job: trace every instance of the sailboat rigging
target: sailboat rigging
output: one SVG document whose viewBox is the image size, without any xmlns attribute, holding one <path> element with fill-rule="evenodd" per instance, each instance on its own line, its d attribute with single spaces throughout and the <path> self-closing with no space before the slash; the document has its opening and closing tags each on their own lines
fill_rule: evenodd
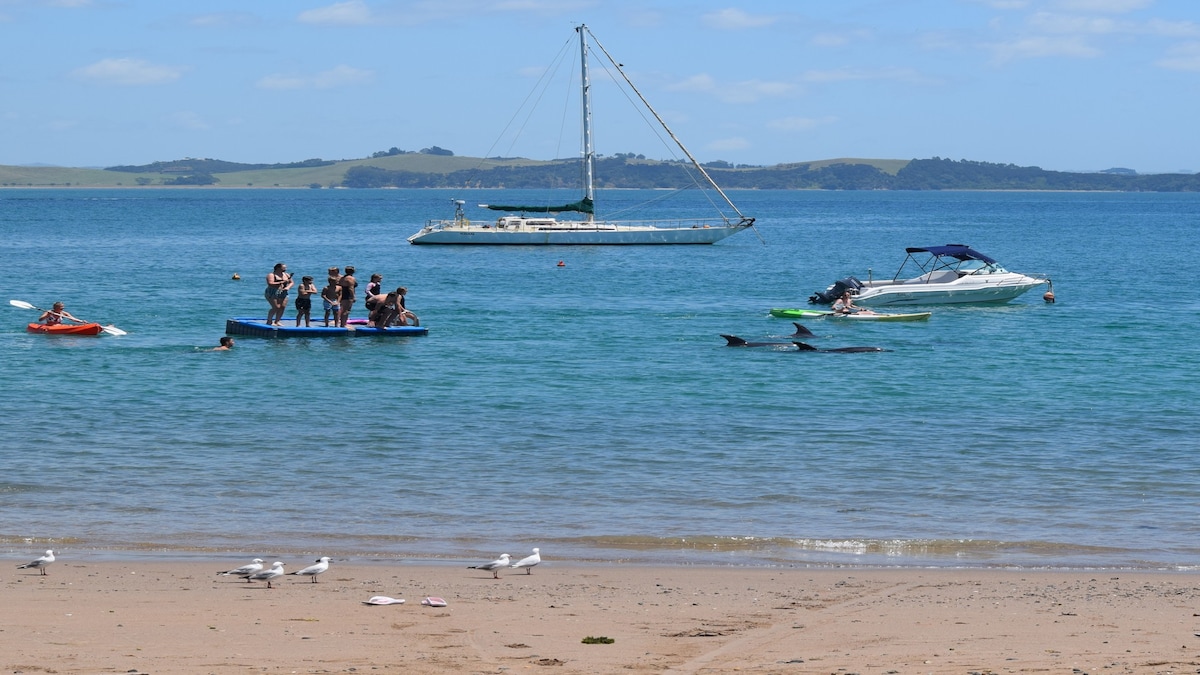
<svg viewBox="0 0 1200 675">
<path fill-rule="evenodd" d="M 472 222 L 465 214 L 463 200 L 454 200 L 456 214 L 452 220 L 430 220 L 420 231 L 407 238 L 411 244 L 532 245 L 630 245 L 653 244 L 711 244 L 754 226 L 755 219 L 741 213 L 726 194 L 669 128 L 623 70 L 584 24 L 575 29 L 579 35 L 583 150 L 583 195 L 578 201 L 554 206 L 508 205 L 479 205 L 493 211 L 508 212 L 492 222 Z M 592 141 L 592 127 L 588 63 L 589 47 L 588 36 L 707 183 L 736 214 L 736 218 L 720 215 L 714 218 L 665 221 L 614 221 L 595 218 L 595 154 Z M 560 220 L 550 214 L 577 213 L 583 216 L 576 220 Z M 527 214 L 549 214 L 541 216 L 531 216 Z"/>
</svg>

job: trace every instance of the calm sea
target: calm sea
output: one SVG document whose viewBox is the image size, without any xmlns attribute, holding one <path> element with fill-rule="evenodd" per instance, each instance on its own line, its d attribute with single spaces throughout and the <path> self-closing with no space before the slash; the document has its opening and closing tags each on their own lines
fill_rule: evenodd
<svg viewBox="0 0 1200 675">
<path fill-rule="evenodd" d="M 1191 568 L 1200 562 L 1200 296 L 1190 291 L 1200 242 L 1200 194 L 733 192 L 732 197 L 759 228 L 711 247 L 524 248 L 414 247 L 403 241 L 430 217 L 450 217 L 456 196 L 474 203 L 545 196 L 518 192 L 224 189 L 0 190 L 0 267 L 9 270 L 3 297 L 46 307 L 60 299 L 78 316 L 128 330 L 127 337 L 49 338 L 23 332 L 38 313 L 5 305 L 0 324 L 0 551 L 15 558 L 51 547 L 73 558 L 285 555 L 306 552 L 365 560 L 462 562 L 540 547 L 547 560 L 736 565 L 854 565 Z M 809 320 L 821 346 L 874 345 L 892 352 L 848 355 L 726 348 L 720 334 L 785 340 L 793 325 L 767 316 L 769 307 L 804 306 L 809 294 L 848 274 L 892 276 L 908 246 L 968 243 L 1017 271 L 1051 275 L 1058 303 L 1045 304 L 1037 290 L 1003 307 L 934 307 L 929 322 L 868 325 Z M 228 316 L 264 316 L 263 278 L 278 261 L 319 280 L 331 264 L 382 273 L 385 288 L 403 284 L 430 335 L 398 339 L 239 340 L 234 352 L 212 353 Z M 601 192 L 602 211 L 657 193 Z"/>
</svg>

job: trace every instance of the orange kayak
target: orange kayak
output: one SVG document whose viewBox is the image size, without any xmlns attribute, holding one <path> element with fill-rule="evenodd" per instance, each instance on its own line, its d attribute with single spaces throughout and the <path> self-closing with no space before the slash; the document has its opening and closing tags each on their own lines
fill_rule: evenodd
<svg viewBox="0 0 1200 675">
<path fill-rule="evenodd" d="M 97 335 L 102 332 L 103 328 L 99 323 L 46 325 L 37 323 L 31 323 L 27 325 L 27 332 L 55 335 Z"/>
</svg>

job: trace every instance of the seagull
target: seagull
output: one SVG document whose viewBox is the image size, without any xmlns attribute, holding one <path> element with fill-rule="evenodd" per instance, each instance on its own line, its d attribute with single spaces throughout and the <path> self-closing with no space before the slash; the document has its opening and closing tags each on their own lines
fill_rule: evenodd
<svg viewBox="0 0 1200 675">
<path fill-rule="evenodd" d="M 526 568 L 527 574 L 531 574 L 532 567 L 538 565 L 541 561 L 539 548 L 532 548 L 532 554 L 511 565 L 510 568 Z"/>
<path fill-rule="evenodd" d="M 491 571 L 493 572 L 494 578 L 498 578 L 498 569 L 506 567 L 510 564 L 510 556 L 506 553 L 501 555 L 498 559 L 488 563 L 474 566 L 469 566 L 468 569 L 477 569 Z"/>
<path fill-rule="evenodd" d="M 313 584 L 317 582 L 316 576 L 328 570 L 331 558 L 326 556 L 318 559 L 315 564 L 295 572 L 288 574 L 294 575 L 311 576 Z"/>
<path fill-rule="evenodd" d="M 56 560 L 52 550 L 46 550 L 43 556 L 26 564 L 18 566 L 17 569 L 39 569 L 42 575 L 47 575 L 46 567 L 48 566 Z"/>
<path fill-rule="evenodd" d="M 275 561 L 270 569 L 263 570 L 254 573 L 247 577 L 247 581 L 266 581 L 269 588 L 273 588 L 272 581 L 285 574 L 282 562 Z"/>
<path fill-rule="evenodd" d="M 252 563 L 230 570 L 218 573 L 218 575 L 229 576 L 239 576 L 247 579 L 248 583 L 251 575 L 262 570 L 264 566 L 261 558 L 255 558 Z"/>
</svg>

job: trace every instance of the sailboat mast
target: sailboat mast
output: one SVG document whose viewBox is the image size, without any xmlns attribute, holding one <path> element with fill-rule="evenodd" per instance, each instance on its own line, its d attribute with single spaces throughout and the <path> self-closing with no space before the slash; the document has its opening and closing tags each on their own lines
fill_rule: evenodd
<svg viewBox="0 0 1200 675">
<path fill-rule="evenodd" d="M 605 56 L 647 109 L 654 117 L 672 140 L 687 157 L 696 169 L 742 220 L 753 223 L 753 219 L 743 215 L 725 193 L 717 184 L 703 167 L 687 149 L 657 112 L 650 104 L 630 79 L 621 66 L 607 51 L 593 34 L 593 39 Z M 580 25 L 581 39 L 582 34 L 586 29 L 586 25 Z"/>
<path fill-rule="evenodd" d="M 590 203 L 594 202 L 594 152 L 591 127 L 590 86 L 588 67 L 586 36 L 586 25 L 581 25 L 576 29 L 580 37 L 581 61 L 581 96 L 582 112 L 583 162 L 585 193 L 585 199 Z M 593 222 L 594 214 L 590 212 L 585 215 L 588 222 Z"/>
</svg>

